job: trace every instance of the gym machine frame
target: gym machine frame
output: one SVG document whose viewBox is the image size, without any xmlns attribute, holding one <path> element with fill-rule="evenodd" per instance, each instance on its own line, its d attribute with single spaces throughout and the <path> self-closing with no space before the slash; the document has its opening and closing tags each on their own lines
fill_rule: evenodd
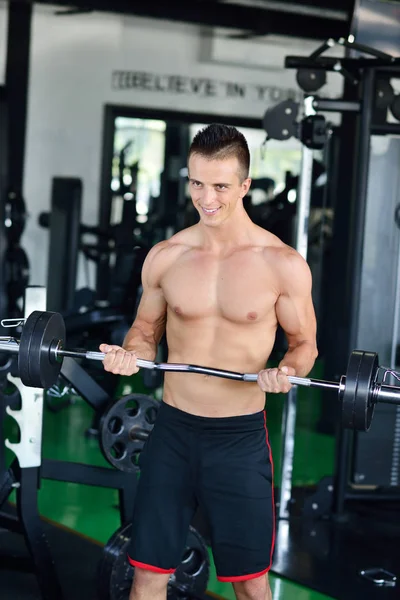
<svg viewBox="0 0 400 600">
<path fill-rule="evenodd" d="M 51 551 L 44 533 L 37 505 L 37 492 L 43 479 L 71 482 L 114 489 L 118 491 L 121 523 L 128 522 L 131 517 L 136 488 L 137 479 L 115 469 L 65 461 L 45 459 L 41 458 L 41 439 L 42 403 L 40 390 L 30 387 L 24 387 L 20 380 L 11 378 L 17 387 L 17 393 L 3 397 L 0 407 L 0 425 L 2 425 L 5 411 L 11 415 L 24 429 L 27 424 L 32 435 L 31 425 L 35 423 L 33 435 L 29 440 L 21 429 L 21 442 L 25 442 L 22 449 L 20 443 L 15 446 L 15 453 L 19 455 L 6 470 L 3 447 L 0 439 L 0 525 L 8 530 L 23 533 L 28 548 L 32 559 L 23 563 L 5 555 L 1 555 L 1 565 L 10 569 L 21 569 L 34 570 L 43 598 L 50 600 L 56 597 L 62 600 L 63 594 L 54 565 Z M 60 370 L 60 376 L 70 384 L 94 410 L 101 411 L 111 401 L 107 393 L 71 358 L 66 357 Z M 43 289 L 28 288 L 25 297 L 25 314 L 28 315 L 37 305 L 44 293 Z M 1 510 L 14 488 L 16 492 L 17 515 Z M 0 378 L 10 378 L 9 372 L 15 373 L 17 369 L 12 364 L 14 355 L 10 354 L 7 363 L 0 367 Z M 25 419 L 23 411 L 18 410 L 21 400 L 26 412 L 36 412 Z M 6 445 L 13 450 L 14 445 L 6 440 Z"/>
<path fill-rule="evenodd" d="M 369 169 L 371 135 L 400 134 L 400 123 L 387 123 L 386 118 L 386 109 L 379 112 L 376 108 L 374 100 L 378 78 L 400 77 L 400 59 L 394 58 L 379 51 L 342 39 L 337 42 L 341 45 L 368 53 L 376 58 L 340 59 L 320 56 L 336 42 L 329 40 L 308 57 L 286 56 L 284 67 L 297 70 L 306 69 L 341 72 L 345 80 L 343 97 L 339 99 L 325 99 L 312 95 L 305 95 L 305 116 L 325 112 L 339 112 L 345 117 L 355 120 L 356 139 L 354 155 L 357 159 L 353 181 L 355 181 L 354 201 L 355 213 L 350 225 L 353 244 L 350 258 L 353 290 L 347 311 L 349 315 L 349 330 L 346 348 L 340 347 L 347 355 L 356 345 L 357 329 L 361 283 L 361 270 L 366 214 L 366 203 Z M 329 495 L 328 503 L 334 516 L 339 519 L 345 513 L 345 500 L 399 500 L 400 496 L 398 492 L 384 494 L 359 491 L 348 492 L 348 477 L 350 461 L 352 434 L 349 430 L 339 427 L 337 435 L 337 452 L 333 482 L 328 478 L 321 482 L 324 494 Z M 291 497 L 296 413 L 296 392 L 291 390 L 283 415 L 282 430 L 283 435 L 282 452 L 282 482 L 279 501 L 279 518 L 288 518 Z M 312 167 L 312 149 L 303 144 L 301 170 L 298 193 L 298 214 L 296 247 L 305 257 L 306 251 L 308 215 L 310 203 Z M 391 367 L 394 363 L 395 344 L 392 339 Z M 312 498 L 307 500 L 308 507 L 313 504 Z"/>
</svg>

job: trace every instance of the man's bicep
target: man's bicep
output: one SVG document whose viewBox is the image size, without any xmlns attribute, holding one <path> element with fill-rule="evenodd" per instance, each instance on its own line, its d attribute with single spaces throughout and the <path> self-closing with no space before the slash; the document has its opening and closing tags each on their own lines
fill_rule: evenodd
<svg viewBox="0 0 400 600">
<path fill-rule="evenodd" d="M 315 340 L 316 332 L 316 323 L 314 307 L 310 296 L 299 296 L 287 294 L 282 294 L 277 301 L 276 309 L 276 313 L 278 321 L 285 333 L 288 340 L 289 346 L 303 342 Z"/>
<path fill-rule="evenodd" d="M 147 256 L 142 269 L 142 293 L 138 307 L 134 323 L 135 326 L 141 328 L 146 335 L 154 336 L 157 341 L 160 340 L 165 330 L 165 325 L 167 310 L 167 305 L 160 283 L 160 276 L 162 265 L 160 265 L 160 257 L 157 258 L 157 249 L 153 248 Z"/>
<path fill-rule="evenodd" d="M 282 273 L 281 284 L 281 291 L 276 306 L 276 313 L 279 324 L 285 332 L 288 339 L 289 345 L 295 344 L 306 341 L 310 341 L 314 342 L 316 334 L 316 320 L 312 297 L 312 283 L 311 274 L 308 266 L 302 258 L 298 257 L 291 257 L 288 264 Z"/>
<path fill-rule="evenodd" d="M 158 342 L 159 342 L 165 330 L 166 317 L 167 311 L 167 304 L 163 294 L 161 288 L 148 287 L 143 289 L 134 323 L 135 326 L 140 328 L 146 336 L 151 336 Z"/>
</svg>

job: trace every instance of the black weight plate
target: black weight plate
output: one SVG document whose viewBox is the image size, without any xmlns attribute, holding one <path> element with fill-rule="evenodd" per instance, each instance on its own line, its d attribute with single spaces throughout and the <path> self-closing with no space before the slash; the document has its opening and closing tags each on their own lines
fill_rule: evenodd
<svg viewBox="0 0 400 600">
<path fill-rule="evenodd" d="M 30 265 L 26 254 L 22 247 L 18 246 L 11 246 L 6 250 L 5 259 L 5 276 L 8 295 L 12 297 L 14 302 L 22 296 L 29 282 L 30 269 Z"/>
<path fill-rule="evenodd" d="M 376 81 L 375 96 L 375 105 L 378 110 L 388 109 L 386 108 L 390 106 L 395 96 L 395 92 L 389 80 L 382 79 Z"/>
<path fill-rule="evenodd" d="M 30 332 L 29 349 L 25 356 L 28 360 L 28 376 L 20 379 L 27 386 L 47 389 L 54 385 L 58 379 L 61 368 L 61 362 L 56 359 L 54 351 L 60 341 L 63 346 L 65 337 L 65 326 L 62 316 L 58 313 L 46 311 L 34 311 L 31 316 L 37 320 Z M 25 332 L 26 322 L 22 331 Z"/>
<path fill-rule="evenodd" d="M 34 311 L 27 318 L 22 329 L 19 346 L 18 359 L 18 368 L 19 376 L 23 384 L 27 386 L 31 386 L 31 383 L 29 373 L 29 356 L 32 338 L 33 333 L 37 322 L 41 314 L 41 311 Z"/>
<path fill-rule="evenodd" d="M 379 366 L 379 361 L 377 353 L 368 352 L 364 352 L 359 367 L 359 374 L 357 382 L 357 388 L 355 396 L 354 409 L 354 426 L 357 431 L 369 431 L 373 416 L 375 405 L 373 401 L 373 389 Z"/>
<path fill-rule="evenodd" d="M 39 387 L 45 389 L 52 387 L 56 382 L 60 373 L 62 362 L 55 358 L 54 350 L 59 344 L 64 345 L 66 332 L 64 322 L 62 317 L 59 313 L 44 311 L 41 314 L 37 322 L 32 336 L 30 356 L 29 357 L 29 372 L 33 387 Z"/>
<path fill-rule="evenodd" d="M 184 600 L 202 596 L 206 591 L 208 583 L 210 571 L 210 566 L 209 557 L 206 544 L 202 537 L 194 527 L 190 527 L 184 553 L 180 564 L 175 572 L 171 576 L 169 581 L 168 598 L 170 600 L 180 599 Z"/>
<path fill-rule="evenodd" d="M 100 600 L 128 600 L 133 578 L 134 568 L 128 561 L 127 552 L 131 537 L 132 525 L 128 523 L 121 526 L 111 537 L 104 548 L 102 558 L 98 566 L 98 595 Z M 182 560 L 175 573 L 171 574 L 168 585 L 168 600 L 174 600 L 179 598 L 183 600 L 202 595 L 206 592 L 210 571 L 210 562 L 206 544 L 199 532 L 192 525 L 189 529 L 186 546 Z"/>
<path fill-rule="evenodd" d="M 296 78 L 297 82 L 301 89 L 307 92 L 314 92 L 319 90 L 326 82 L 326 72 L 322 70 L 314 69 L 307 69 L 303 68 L 298 70 L 296 74 Z"/>
<path fill-rule="evenodd" d="M 15 245 L 19 243 L 26 224 L 26 205 L 24 199 L 21 194 L 15 192 L 8 194 L 5 200 L 5 213 L 7 215 L 9 222 L 5 232 L 11 245 Z"/>
<path fill-rule="evenodd" d="M 122 600 L 125 598 L 128 600 L 133 577 L 133 568 L 127 560 L 126 553 L 130 539 L 131 531 L 131 523 L 127 523 L 118 528 L 106 544 L 103 550 L 103 555 L 99 563 L 97 576 L 99 600 Z"/>
<path fill-rule="evenodd" d="M 364 352 L 356 350 L 351 353 L 349 360 L 346 373 L 345 388 L 341 396 L 342 412 L 342 424 L 343 428 L 353 429 L 355 426 L 354 416 L 355 410 L 354 406 L 355 402 L 355 396 L 357 389 L 357 385 L 359 373 L 359 369 Z"/>
<path fill-rule="evenodd" d="M 129 394 L 110 404 L 105 410 L 101 419 L 99 430 L 100 434 L 100 446 L 104 456 L 113 466 L 124 472 L 133 473 L 139 470 L 138 461 L 145 442 L 154 425 L 159 407 L 159 402 L 151 397 L 143 394 Z"/>
<path fill-rule="evenodd" d="M 393 100 L 390 107 L 392 113 L 394 117 L 398 120 L 400 120 L 400 95 L 396 95 Z"/>
</svg>

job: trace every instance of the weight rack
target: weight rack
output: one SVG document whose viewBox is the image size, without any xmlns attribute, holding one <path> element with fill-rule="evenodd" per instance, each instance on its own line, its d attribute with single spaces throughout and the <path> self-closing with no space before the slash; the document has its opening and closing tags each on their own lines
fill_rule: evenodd
<svg viewBox="0 0 400 600">
<path fill-rule="evenodd" d="M 119 493 L 119 506 L 122 523 L 128 522 L 132 515 L 137 479 L 116 469 L 41 458 L 43 410 L 43 390 L 24 386 L 18 377 L 14 377 L 9 373 L 17 371 L 14 361 L 10 354 L 10 359 L 0 370 L 0 381 L 5 385 L 11 381 L 17 387 L 17 392 L 11 395 L 1 394 L 0 411 L 0 430 L 3 430 L 3 422 L 6 412 L 18 420 L 21 432 L 20 444 L 13 445 L 6 441 L 6 445 L 10 447 L 18 456 L 6 470 L 3 440 L 0 441 L 0 527 L 23 535 L 31 558 L 30 564 L 22 563 L 25 568 L 34 570 L 44 600 L 63 600 L 64 596 L 60 584 L 49 545 L 44 533 L 42 521 L 38 509 L 37 496 L 42 480 L 48 479 L 116 489 Z M 65 358 L 60 375 L 96 410 L 102 411 L 110 399 L 103 389 L 71 358 Z M 44 308 L 46 293 L 44 288 L 31 286 L 27 288 L 25 296 L 25 315 L 29 315 L 33 309 Z M 5 568 L 21 570 L 21 561 L 2 554 L 0 564 Z M 1 509 L 14 489 L 16 493 L 16 516 L 8 511 L 1 512 Z"/>
</svg>

